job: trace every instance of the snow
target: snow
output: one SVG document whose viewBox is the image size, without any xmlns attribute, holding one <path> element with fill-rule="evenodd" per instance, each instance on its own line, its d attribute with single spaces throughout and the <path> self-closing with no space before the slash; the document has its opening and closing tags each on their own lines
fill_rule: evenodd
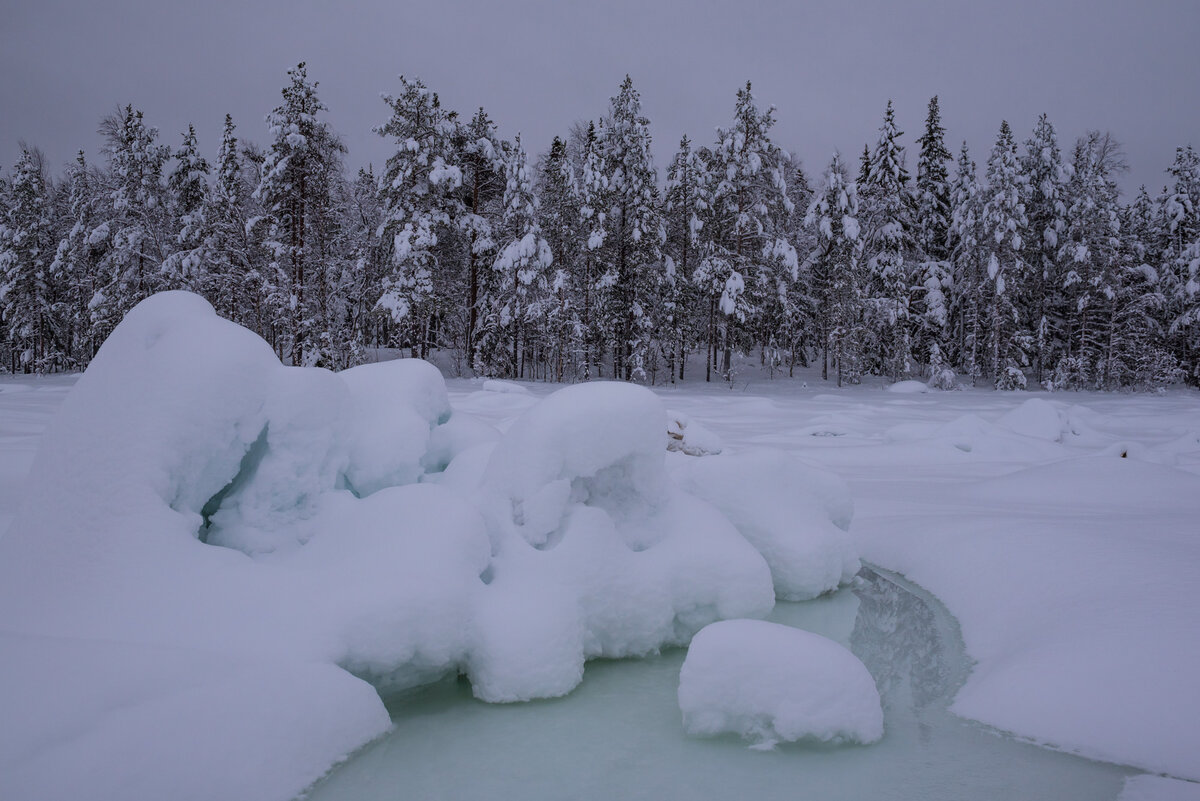
<svg viewBox="0 0 1200 801">
<path fill-rule="evenodd" d="M 1200 801 L 1200 784 L 1156 776 L 1141 775 L 1127 778 L 1122 792 L 1118 801 Z"/>
<path fill-rule="evenodd" d="M 807 466 L 786 453 L 758 450 L 695 460 L 678 460 L 673 467 L 678 484 L 716 506 L 764 557 L 771 570 L 776 596 L 784 600 L 804 600 L 813 598 L 851 580 L 861 567 L 856 551 L 846 533 L 854 510 L 847 487 L 838 478 Z"/>
<path fill-rule="evenodd" d="M 162 796 L 173 782 L 185 781 L 195 797 L 287 799 L 388 726 L 379 695 L 465 672 L 480 699 L 505 703 L 564 695 L 579 685 L 588 658 L 643 656 L 688 641 L 702 627 L 718 619 L 765 616 L 777 593 L 765 555 L 780 564 L 777 531 L 748 540 L 720 510 L 676 483 L 667 470 L 668 417 L 660 398 L 641 386 L 604 382 L 568 387 L 545 398 L 492 386 L 472 394 L 475 414 L 455 412 L 437 368 L 414 359 L 372 364 L 335 374 L 322 369 L 284 367 L 261 338 L 220 318 L 196 295 L 163 292 L 139 304 L 110 336 L 42 436 L 19 510 L 0 542 L 0 713 L 12 723 L 0 745 L 4 798 Z M 803 514 L 826 525 L 847 500 L 823 498 L 837 486 L 813 473 L 799 505 L 783 491 L 756 495 L 770 521 Z M 702 424 L 689 425 L 684 441 L 706 453 L 720 447 Z M 64 665 L 85 666 L 73 672 L 64 695 Z"/>
<path fill-rule="evenodd" d="M 739 384 L 656 389 L 600 383 L 562 389 L 534 383 L 501 390 L 468 380 L 445 382 L 425 363 L 406 359 L 340 373 L 283 367 L 261 339 L 218 318 L 194 296 L 171 292 L 143 303 L 120 325 L 84 377 L 0 380 L 0 667 L 0 797 L 20 799 L 160 797 L 291 798 L 332 765 L 382 733 L 389 723 L 378 693 L 465 673 L 476 697 L 513 702 L 572 692 L 589 658 L 652 655 L 718 620 L 764 616 L 777 598 L 808 597 L 843 584 L 861 558 L 907 576 L 938 597 L 957 619 L 973 669 L 951 707 L 956 714 L 1052 748 L 1184 779 L 1200 780 L 1194 575 L 1200 567 L 1195 525 L 1200 504 L 1200 402 L 1191 390 L 1154 395 L 962 392 L 893 395 L 876 380 L 838 391 L 802 369 L 795 380 L 760 381 L 742 364 Z M 1134 779 L 1126 795 L 1169 780 Z"/>
<path fill-rule="evenodd" d="M 824 742 L 872 743 L 883 737 L 883 714 L 879 695 L 872 677 L 862 662 L 843 646 L 823 636 L 778 624 L 755 620 L 727 620 L 705 627 L 693 640 L 680 672 L 678 696 L 685 730 L 694 735 L 736 734 L 752 741 L 755 748 L 772 748 L 780 741 L 790 742 L 805 739 Z"/>
</svg>

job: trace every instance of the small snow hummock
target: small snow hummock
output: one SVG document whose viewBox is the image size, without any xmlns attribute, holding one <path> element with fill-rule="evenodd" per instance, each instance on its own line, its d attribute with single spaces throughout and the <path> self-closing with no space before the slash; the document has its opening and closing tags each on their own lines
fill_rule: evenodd
<svg viewBox="0 0 1200 801">
<path fill-rule="evenodd" d="M 733 732 L 752 742 L 752 748 L 768 750 L 779 742 L 806 741 L 871 744 L 883 736 L 883 715 L 879 693 L 872 677 L 862 662 L 843 646 L 824 637 L 788 626 L 756 620 L 730 620 L 707 625 L 693 640 L 681 670 L 678 697 L 686 733 L 707 736 Z"/>
<path fill-rule="evenodd" d="M 903 394 L 921 394 L 928 393 L 930 389 L 926 383 L 915 380 L 904 380 L 893 383 L 886 388 L 888 392 Z"/>
</svg>

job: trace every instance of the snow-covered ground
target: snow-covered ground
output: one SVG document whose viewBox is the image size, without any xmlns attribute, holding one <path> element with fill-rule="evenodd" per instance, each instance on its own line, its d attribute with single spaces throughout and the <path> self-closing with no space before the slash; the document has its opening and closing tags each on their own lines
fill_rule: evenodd
<svg viewBox="0 0 1200 801">
<path fill-rule="evenodd" d="M 100 360 L 44 441 L 41 436 L 76 378 L 0 378 L 0 530 L 0 573 L 0 796 L 74 798 L 94 780 L 108 782 L 89 797 L 287 798 L 389 724 L 372 686 L 407 686 L 455 666 L 469 673 L 477 697 L 496 702 L 559 695 L 578 685 L 585 657 L 639 655 L 686 639 L 713 619 L 764 614 L 771 597 L 808 598 L 845 580 L 861 559 L 901 573 L 936 595 L 958 620 L 973 669 L 951 708 L 958 714 L 1057 749 L 1183 779 L 1200 781 L 1200 626 L 1194 589 L 1200 566 L 1200 395 L 1185 391 L 1139 395 L 885 391 L 879 384 L 835 390 L 814 376 L 656 389 L 670 416 L 656 429 L 660 406 L 628 387 L 571 389 L 540 405 L 557 387 L 451 379 L 446 396 L 425 377 L 367 367 L 344 381 L 281 368 L 228 328 L 175 331 L 177 308 L 127 335 L 125 359 Z M 1141 780 L 1128 789 L 1139 798 L 1194 791 L 1197 785 Z M 385 533 L 399 519 L 408 533 L 396 541 Z M 671 425 L 680 444 L 662 459 Z M 784 536 L 793 519 L 805 536 Z M 347 530 L 339 545 L 326 532 Z"/>
</svg>

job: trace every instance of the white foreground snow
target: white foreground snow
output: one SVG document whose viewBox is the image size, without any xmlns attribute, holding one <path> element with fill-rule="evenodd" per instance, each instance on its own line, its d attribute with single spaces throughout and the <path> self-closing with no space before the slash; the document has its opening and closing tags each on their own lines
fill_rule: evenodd
<svg viewBox="0 0 1200 801">
<path fill-rule="evenodd" d="M 826 742 L 873 743 L 883 736 L 883 715 L 879 694 L 871 676 L 862 662 L 843 646 L 825 637 L 783 625 L 755 620 L 730 620 L 711 624 L 696 635 L 681 669 L 678 696 L 685 731 L 694 735 L 736 734 L 752 741 L 755 748 L 773 748 L 778 741 L 790 742 L 805 739 Z"/>
<path fill-rule="evenodd" d="M 388 728 L 388 718 L 374 687 L 405 688 L 463 672 L 486 701 L 518 701 L 562 695 L 580 683 L 586 658 L 637 656 L 688 642 L 694 633 L 717 619 L 766 615 L 775 603 L 772 570 L 756 545 L 715 507 L 677 485 L 667 472 L 667 416 L 657 396 L 642 387 L 603 383 L 569 387 L 540 401 L 518 387 L 488 384 L 477 416 L 453 411 L 440 373 L 426 362 L 402 361 L 368 365 L 341 373 L 282 366 L 262 339 L 216 316 L 204 300 L 185 293 L 164 293 L 139 304 L 115 330 L 45 431 L 22 493 L 23 503 L 0 543 L 0 796 L 6 799 L 290 799 L 337 761 Z M 820 488 L 814 484 L 801 507 L 805 524 L 831 525 Z"/>
</svg>

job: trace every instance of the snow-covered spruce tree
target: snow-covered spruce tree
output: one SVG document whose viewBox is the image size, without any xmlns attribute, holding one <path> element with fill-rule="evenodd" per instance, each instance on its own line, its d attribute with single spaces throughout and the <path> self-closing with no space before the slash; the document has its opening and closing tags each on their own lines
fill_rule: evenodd
<svg viewBox="0 0 1200 801">
<path fill-rule="evenodd" d="M 1155 244 L 1161 227 L 1161 211 L 1143 186 L 1132 203 L 1121 210 L 1121 251 L 1119 255 L 1116 294 L 1111 305 L 1115 316 L 1111 320 L 1102 370 L 1109 388 L 1156 389 L 1179 379 L 1178 363 L 1166 346 L 1161 316 L 1166 304 L 1160 285 L 1160 271 L 1153 265 L 1160 264 L 1160 254 Z"/>
<path fill-rule="evenodd" d="M 485 271 L 495 258 L 496 242 L 492 227 L 503 212 L 501 206 L 505 187 L 504 158 L 494 124 L 481 107 L 467 124 L 456 124 L 452 142 L 453 152 L 450 158 L 462 171 L 458 202 L 448 206 L 454 213 L 453 221 L 456 232 L 462 240 L 462 250 L 466 263 L 463 267 L 466 293 L 462 325 L 464 334 L 462 347 L 468 363 L 474 370 L 483 370 L 485 366 L 478 362 L 477 347 L 480 337 L 481 290 Z"/>
<path fill-rule="evenodd" d="M 953 292 L 950 310 L 952 335 L 955 350 L 951 355 L 951 362 L 974 381 L 982 375 L 987 328 L 988 282 L 984 266 L 987 258 L 984 251 L 986 244 L 982 227 L 983 196 L 976 177 L 976 163 L 970 158 L 967 143 L 963 142 L 951 189 L 951 218 L 949 234 Z"/>
<path fill-rule="evenodd" d="M 858 204 L 856 184 L 847 181 L 845 168 L 835 152 L 820 189 L 809 207 L 804 223 L 816 231 L 816 246 L 809 258 L 816 323 L 818 327 L 823 379 L 828 380 L 830 367 L 835 369 L 838 387 L 845 381 L 856 384 L 861 374 L 861 323 L 862 319 L 861 272 L 862 246 L 857 218 Z"/>
<path fill-rule="evenodd" d="M 66 366 L 71 369 L 86 367 L 101 343 L 93 338 L 89 304 L 98 288 L 99 270 L 107 240 L 107 229 L 100 211 L 104 203 L 102 178 L 88 165 L 83 151 L 79 151 L 76 160 L 67 173 L 68 199 L 62 225 L 64 229 L 50 271 L 54 281 L 60 286 L 61 319 L 65 322 L 68 360 Z"/>
<path fill-rule="evenodd" d="M 696 342 L 696 322 L 693 318 L 698 305 L 699 290 L 692 277 L 702 259 L 701 238 L 704 216 L 710 209 L 710 177 L 705 165 L 685 135 L 668 169 L 664 209 L 666 236 L 664 251 L 665 278 L 656 328 L 673 384 L 676 376 L 682 381 L 688 352 Z M 706 325 L 712 330 L 715 301 L 707 311 Z M 710 377 L 711 359 L 710 353 L 706 361 Z"/>
<path fill-rule="evenodd" d="M 388 160 L 381 187 L 385 218 L 380 233 L 390 251 L 391 270 L 385 279 L 379 305 L 399 328 L 394 337 L 397 345 L 410 347 L 414 356 L 427 357 L 441 305 L 449 300 L 435 293 L 435 281 L 441 279 L 438 243 L 449 231 L 457 206 L 456 192 L 462 185 L 462 170 L 452 163 L 452 139 L 455 129 L 455 116 L 443 109 L 437 96 L 420 81 L 400 77 L 402 91 L 396 96 L 383 96 L 392 113 L 388 122 L 375 128 L 377 134 L 394 140 L 397 150 Z"/>
<path fill-rule="evenodd" d="M 321 333 L 327 331 L 328 301 L 327 283 L 329 230 L 334 223 L 334 188 L 341 175 L 341 155 L 346 148 L 319 114 L 327 109 L 317 96 L 317 82 L 309 82 L 304 62 L 288 72 L 290 82 L 282 91 L 283 101 L 267 118 L 273 142 L 261 169 L 261 180 L 255 192 L 267 215 L 260 223 L 266 226 L 266 244 L 272 256 L 265 279 L 267 298 L 275 323 L 275 350 L 295 364 L 320 364 L 330 366 L 328 348 Z"/>
<path fill-rule="evenodd" d="M 14 169 L 10 187 L 2 207 L 3 217 L 0 221 L 0 318 L 14 357 L 6 367 L 14 371 L 47 372 L 65 367 L 67 346 L 61 326 L 54 316 L 55 291 L 50 268 L 56 251 L 49 182 L 40 152 L 24 146 Z"/>
<path fill-rule="evenodd" d="M 988 254 L 987 271 L 989 282 L 988 316 L 987 371 L 998 389 L 1023 389 L 1026 383 L 1023 368 L 1028 362 L 1027 355 L 1032 342 L 1021 313 L 1021 300 L 1026 288 L 1025 265 L 1022 256 L 1027 221 L 1022 197 L 1024 180 L 1017 157 L 1016 146 L 1010 127 L 1004 120 L 988 162 L 982 219 L 984 242 Z"/>
<path fill-rule="evenodd" d="M 483 319 L 479 345 L 480 363 L 485 373 L 514 377 L 534 376 L 538 364 L 544 361 L 549 343 L 544 330 L 545 316 L 551 307 L 552 253 L 539 227 L 537 208 L 525 151 L 519 133 L 513 144 L 506 148 L 504 210 L 497 232 L 499 251 L 490 269 L 490 280 L 485 282 L 485 292 L 481 300 Z"/>
<path fill-rule="evenodd" d="M 950 321 L 950 291 L 952 287 L 949 234 L 951 212 L 950 201 L 950 182 L 946 163 L 953 161 L 945 146 L 938 97 L 930 99 L 924 132 L 918 141 L 920 147 L 915 194 L 915 239 L 921 260 L 916 278 L 920 288 L 918 324 L 916 328 L 916 349 L 919 354 L 928 354 L 930 375 L 935 377 L 949 368 L 945 365 Z M 938 365 L 935 369 L 935 348 Z"/>
<path fill-rule="evenodd" d="M 1028 265 L 1028 315 L 1034 336 L 1033 365 L 1036 381 L 1041 385 L 1065 350 L 1062 330 L 1065 299 L 1059 294 L 1063 282 L 1059 263 L 1060 239 L 1065 232 L 1067 207 L 1065 195 L 1069 169 L 1064 167 L 1054 127 L 1042 113 L 1026 147 L 1022 165 L 1027 180 L 1025 201 L 1029 233 L 1025 243 L 1024 259 Z"/>
<path fill-rule="evenodd" d="M 547 312 L 546 327 L 551 342 L 550 377 L 556 381 L 564 381 L 569 376 L 577 375 L 576 358 L 582 349 L 577 302 L 579 277 L 574 274 L 580 263 L 586 246 L 580 223 L 580 195 L 573 164 L 564 141 L 556 136 L 541 164 L 536 190 L 539 201 L 539 225 L 549 247 L 554 265 L 552 308 Z"/>
<path fill-rule="evenodd" d="M 924 132 L 917 141 L 920 146 L 915 193 L 916 205 L 915 236 L 918 246 L 927 259 L 944 262 L 949 259 L 950 185 L 947 164 L 953 160 L 944 143 L 945 130 L 941 123 L 938 97 L 934 96 L 929 102 Z"/>
<path fill-rule="evenodd" d="M 194 127 L 189 125 L 181 147 L 175 154 L 176 166 L 167 179 L 170 212 L 175 222 L 174 247 L 162 265 L 168 287 L 191 289 L 210 297 L 215 293 L 209 292 L 208 257 L 206 250 L 210 237 L 207 218 L 210 168 L 208 163 L 199 152 Z"/>
<path fill-rule="evenodd" d="M 798 254 L 787 238 L 788 222 L 795 208 L 787 192 L 787 155 L 769 138 L 774 122 L 774 106 L 759 114 L 749 83 L 737 93 L 733 124 L 727 129 L 718 129 L 718 141 L 712 152 L 711 172 L 713 177 L 711 210 L 706 226 L 707 253 L 695 275 L 699 285 L 720 289 L 722 373 L 730 381 L 733 349 L 747 350 L 752 341 L 746 335 L 757 333 L 761 342 L 766 342 L 771 323 L 780 323 L 789 312 L 787 301 L 790 285 L 798 279 Z"/>
<path fill-rule="evenodd" d="M 106 213 L 108 225 L 95 231 L 96 236 L 107 235 L 107 247 L 100 269 L 104 278 L 90 303 L 96 341 L 102 341 L 129 309 L 164 286 L 161 264 L 170 250 L 169 211 L 162 169 L 170 156 L 169 147 L 157 143 L 158 129 L 145 126 L 142 113 L 128 106 L 104 119 L 100 128 L 106 140 L 111 185 L 110 206 Z"/>
<path fill-rule="evenodd" d="M 601 313 L 612 286 L 602 265 L 602 249 L 605 245 L 608 213 L 605 202 L 609 191 L 609 179 L 602 162 L 599 143 L 594 123 L 589 123 L 583 143 L 580 189 L 580 228 L 583 233 L 584 244 L 578 280 L 580 295 L 577 305 L 579 310 L 579 339 L 582 349 L 578 360 L 582 363 L 582 379 L 588 381 L 593 375 L 600 376 L 605 340 L 605 330 Z"/>
<path fill-rule="evenodd" d="M 383 210 L 380 200 L 379 184 L 372 168 L 368 166 L 359 170 L 353 183 L 346 188 L 346 202 L 342 208 L 343 227 L 347 240 L 348 262 L 354 266 L 346 276 L 347 281 L 343 289 L 348 329 L 358 332 L 355 342 L 376 345 L 385 340 L 382 316 L 374 312 L 380 288 L 388 269 L 387 256 L 383 243 L 377 235 L 383 220 Z"/>
<path fill-rule="evenodd" d="M 1174 181 L 1163 203 L 1165 229 L 1162 259 L 1163 287 L 1168 305 L 1165 315 L 1168 327 L 1169 343 L 1189 383 L 1200 386 L 1200 155 L 1190 146 L 1177 149 L 1174 162 L 1168 170 Z"/>
<path fill-rule="evenodd" d="M 258 267 L 268 261 L 257 249 L 247 230 L 251 217 L 251 183 L 247 179 L 247 167 L 240 152 L 232 118 L 227 113 L 224 123 L 222 139 L 216 162 L 216 175 L 205 205 L 204 220 L 206 224 L 205 255 L 207 260 L 204 281 L 201 291 L 219 313 L 232 320 L 261 333 L 267 333 L 263 317 L 265 295 L 262 274 Z"/>
<path fill-rule="evenodd" d="M 895 380 L 911 372 L 913 367 L 911 332 L 911 296 L 916 277 L 912 260 L 915 245 L 906 186 L 908 178 L 904 165 L 904 155 L 898 141 L 902 133 L 896 129 L 893 106 L 889 100 L 872 160 L 866 188 L 867 246 L 869 281 L 868 323 L 874 332 L 873 340 L 881 347 L 881 368 Z"/>
<path fill-rule="evenodd" d="M 654 296 L 661 256 L 663 234 L 656 174 L 652 159 L 649 120 L 641 113 L 640 96 L 627 75 L 616 96 L 612 98 L 608 116 L 602 119 L 599 135 L 599 148 L 603 173 L 607 178 L 607 190 L 603 195 L 605 211 L 603 243 L 598 251 L 604 267 L 604 282 L 609 288 L 603 313 L 607 338 L 612 345 L 614 377 L 626 380 L 643 380 L 653 330 L 649 304 Z"/>
<path fill-rule="evenodd" d="M 1052 384 L 1057 389 L 1073 389 L 1112 386 L 1106 369 L 1119 312 L 1117 305 L 1120 249 L 1120 222 L 1115 173 L 1124 166 L 1119 147 L 1109 135 L 1092 132 L 1078 140 L 1074 149 L 1071 176 L 1066 188 L 1065 236 L 1060 248 L 1059 261 L 1063 269 L 1061 290 L 1065 300 L 1063 328 L 1065 350 L 1056 364 Z"/>
</svg>

